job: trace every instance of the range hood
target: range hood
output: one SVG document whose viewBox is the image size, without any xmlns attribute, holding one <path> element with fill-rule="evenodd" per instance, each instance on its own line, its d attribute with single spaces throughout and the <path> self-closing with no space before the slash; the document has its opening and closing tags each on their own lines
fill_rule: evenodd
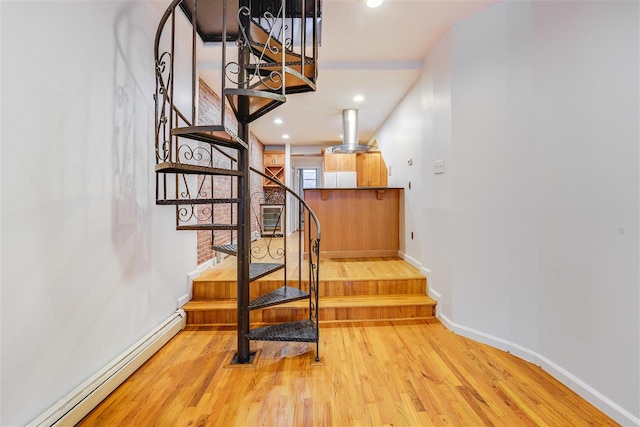
<svg viewBox="0 0 640 427">
<path fill-rule="evenodd" d="M 369 145 L 362 145 L 358 143 L 358 109 L 342 109 L 343 144 L 327 147 L 325 151 L 327 154 L 346 153 L 361 153 L 369 151 Z"/>
</svg>

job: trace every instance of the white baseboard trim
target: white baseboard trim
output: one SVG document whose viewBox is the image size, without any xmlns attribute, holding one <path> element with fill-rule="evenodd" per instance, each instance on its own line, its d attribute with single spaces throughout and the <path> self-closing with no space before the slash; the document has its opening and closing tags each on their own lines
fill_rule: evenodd
<svg viewBox="0 0 640 427">
<path fill-rule="evenodd" d="M 601 410 L 617 422 L 625 426 L 640 426 L 640 419 L 629 412 L 557 364 L 536 352 L 514 343 L 453 322 L 438 310 L 437 317 L 446 327 L 455 333 L 510 353 L 520 358 L 539 366 L 559 381 Z M 441 296 L 431 289 L 429 293 L 435 293 L 432 297 L 438 301 Z"/>
<path fill-rule="evenodd" d="M 432 282 L 431 271 L 431 270 L 425 267 L 420 267 L 420 271 L 427 279 L 427 294 L 429 294 L 430 290 L 434 285 Z M 441 295 L 438 297 L 441 298 Z M 436 299 L 433 297 L 432 297 L 432 298 Z"/>
<path fill-rule="evenodd" d="M 174 336 L 186 326 L 186 315 L 183 310 L 179 310 L 171 316 L 82 384 L 68 394 L 38 417 L 29 423 L 28 426 L 71 426 L 77 423 L 93 409 Z"/>
<path fill-rule="evenodd" d="M 183 306 L 192 299 L 193 293 L 193 280 L 200 276 L 202 272 L 214 267 L 217 263 L 216 257 L 215 257 L 197 266 L 195 270 L 187 274 L 187 284 L 188 293 L 184 294 L 178 298 L 177 303 L 177 310 Z"/>
<path fill-rule="evenodd" d="M 550 360 L 538 354 L 539 366 L 568 387 L 597 407 L 623 426 L 640 426 L 640 419 L 629 412 L 575 376 Z"/>
<path fill-rule="evenodd" d="M 204 271 L 209 269 L 216 265 L 217 261 L 216 257 L 213 257 L 213 258 L 201 264 L 200 264 L 196 267 L 196 271 L 189 273 L 191 275 L 195 273 L 198 275 Z"/>
<path fill-rule="evenodd" d="M 429 282 L 430 277 L 430 270 L 428 270 L 429 274 L 422 273 L 427 277 L 427 295 L 431 298 L 436 301 L 436 317 L 440 319 L 441 315 L 442 306 L 441 305 L 442 294 L 441 294 L 430 286 L 430 280 Z M 449 327 L 448 324 L 447 327 Z"/>
<path fill-rule="evenodd" d="M 442 295 L 434 289 L 432 288 L 428 288 L 428 292 L 427 293 L 430 297 L 438 302 L 442 299 Z"/>
<path fill-rule="evenodd" d="M 398 254 L 400 258 L 401 258 L 419 270 L 423 269 L 422 268 L 422 264 L 419 261 L 407 254 L 399 250 Z"/>
<path fill-rule="evenodd" d="M 181 296 L 178 300 L 177 303 L 177 309 L 180 309 L 192 299 L 192 292 L 190 289 L 190 292 Z"/>
<path fill-rule="evenodd" d="M 427 295 L 428 295 L 433 299 L 439 304 L 440 304 L 440 300 L 442 299 L 442 294 L 434 289 L 432 288 L 427 287 Z M 428 283 L 427 281 L 427 286 L 428 286 L 429 281 Z M 445 323 L 444 321 L 441 323 Z"/>
</svg>

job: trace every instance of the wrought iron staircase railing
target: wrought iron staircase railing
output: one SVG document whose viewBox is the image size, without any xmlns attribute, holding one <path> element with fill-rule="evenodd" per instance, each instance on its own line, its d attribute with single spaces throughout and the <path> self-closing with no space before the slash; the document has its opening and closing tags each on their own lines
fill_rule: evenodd
<svg viewBox="0 0 640 427">
<path fill-rule="evenodd" d="M 176 229 L 181 230 L 211 231 L 212 250 L 237 257 L 238 308 L 238 346 L 234 363 L 249 363 L 253 357 L 248 344 L 253 340 L 316 342 L 316 361 L 319 356 L 318 295 L 320 226 L 315 215 L 298 195 L 289 188 L 249 166 L 249 123 L 286 101 L 286 94 L 314 91 L 317 74 L 317 50 L 319 43 L 320 2 L 316 0 L 298 0 L 288 4 L 283 0 L 173 0 L 161 18 L 155 40 L 156 91 L 155 140 L 156 202 L 160 205 L 174 205 L 176 210 Z M 262 218 L 252 216 L 250 185 L 252 172 L 261 183 L 265 177 L 287 194 L 279 217 L 281 236 L 271 235 L 268 239 L 283 238 L 282 259 L 261 260 L 256 246 L 252 247 L 252 224 L 259 226 Z M 216 123 L 198 123 L 198 54 L 200 41 L 221 41 L 221 113 Z M 307 217 L 305 235 L 309 242 L 306 271 L 309 280 L 303 280 L 302 232 L 298 235 L 297 282 L 289 279 L 287 271 L 294 261 L 287 255 L 286 216 L 288 203 L 297 203 L 299 211 Z M 309 298 L 309 318 L 250 328 L 249 311 Z M 177 78 L 176 56 L 185 40 L 179 40 L 181 22 L 176 16 L 179 10 L 190 22 L 191 61 L 189 74 Z M 280 270 L 284 271 L 283 287 L 250 300 L 249 283 Z M 191 89 L 190 118 L 182 112 L 176 102 L 176 93 L 183 93 L 187 87 Z M 237 132 L 232 129 L 233 120 L 226 116 L 227 102 L 237 121 Z M 217 223 L 222 209 L 230 221 Z"/>
</svg>

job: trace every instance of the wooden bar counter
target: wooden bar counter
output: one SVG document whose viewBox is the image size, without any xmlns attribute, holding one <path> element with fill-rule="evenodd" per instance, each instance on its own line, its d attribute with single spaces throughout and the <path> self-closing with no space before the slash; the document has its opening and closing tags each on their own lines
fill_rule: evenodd
<svg viewBox="0 0 640 427">
<path fill-rule="evenodd" d="M 321 255 L 333 258 L 373 257 L 398 256 L 399 244 L 399 208 L 402 188 L 374 187 L 344 189 L 340 188 L 322 189 L 304 189 L 304 196 L 305 200 L 316 214 L 320 223 L 322 232 L 320 245 Z M 305 252 L 308 253 L 308 242 L 305 240 Z"/>
</svg>

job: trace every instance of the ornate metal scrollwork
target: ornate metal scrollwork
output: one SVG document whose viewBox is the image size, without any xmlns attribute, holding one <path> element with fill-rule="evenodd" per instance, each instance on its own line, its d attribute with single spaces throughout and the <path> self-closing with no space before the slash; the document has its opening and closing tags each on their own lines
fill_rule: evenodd
<svg viewBox="0 0 640 427">
<path fill-rule="evenodd" d="M 238 11 L 237 18 L 242 36 L 236 40 L 237 47 L 262 46 L 262 50 L 257 54 L 251 49 L 252 60 L 249 65 L 256 71 L 244 78 L 240 76 L 240 65 L 234 61 L 228 62 L 224 67 L 225 78 L 236 85 L 246 87 L 255 87 L 261 84 L 268 90 L 276 91 L 282 89 L 284 84 L 283 74 L 282 70 L 263 70 L 265 59 L 267 57 L 267 49 L 271 55 L 276 55 L 282 52 L 282 51 L 273 32 L 277 29 L 276 25 L 283 13 L 282 6 L 277 16 L 270 12 L 265 12 L 259 20 L 265 24 L 264 28 L 268 35 L 264 44 L 254 42 L 251 38 L 250 31 L 242 25 L 244 18 L 251 17 L 251 12 L 248 6 L 241 6 Z M 286 46 L 286 39 L 284 45 Z"/>
<path fill-rule="evenodd" d="M 213 166 L 213 159 L 211 151 L 208 147 L 198 146 L 195 147 L 185 143 L 178 146 L 178 150 L 177 157 L 178 162 L 183 163 L 197 162 L 196 164 L 200 165 L 209 166 L 209 167 Z"/>
<path fill-rule="evenodd" d="M 194 204 L 186 204 L 184 205 L 179 205 L 177 210 L 179 223 L 184 224 L 194 221 L 198 223 L 212 222 L 213 216 L 213 209 L 208 205 L 202 206 Z"/>
<path fill-rule="evenodd" d="M 157 93 L 153 96 L 156 100 L 156 104 L 159 108 L 157 109 L 158 113 L 156 131 L 156 157 L 157 161 L 169 161 L 170 152 L 169 148 L 170 144 L 169 132 L 167 130 L 167 125 L 168 119 L 167 115 L 170 108 L 170 103 L 168 89 L 172 79 L 171 67 L 167 65 L 171 63 L 173 59 L 170 52 L 165 51 L 158 59 L 156 65 L 156 87 Z"/>
</svg>

